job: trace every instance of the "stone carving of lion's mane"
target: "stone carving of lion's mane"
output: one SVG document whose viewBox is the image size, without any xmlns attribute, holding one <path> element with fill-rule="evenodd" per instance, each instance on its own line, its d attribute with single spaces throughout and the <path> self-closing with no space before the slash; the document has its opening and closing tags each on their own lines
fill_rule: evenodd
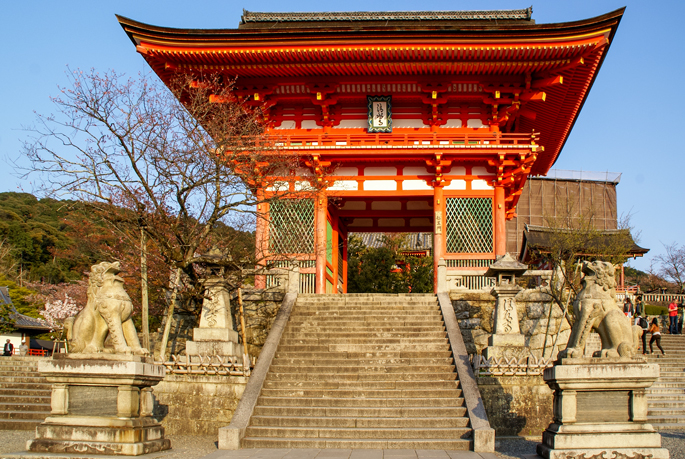
<svg viewBox="0 0 685 459">
<path fill-rule="evenodd" d="M 111 263 L 103 262 L 91 267 L 86 307 L 74 318 L 70 318 L 66 324 L 70 353 L 76 353 L 93 354 L 105 352 L 120 354 L 132 354 L 145 355 L 149 354 L 148 350 L 141 347 L 131 316 L 134 309 L 130 298 L 123 287 L 124 280 L 117 275 L 120 271 L 119 262 Z M 104 344 L 109 333 L 114 349 L 105 349 Z"/>
<path fill-rule="evenodd" d="M 616 283 L 614 275 L 615 269 L 611 263 L 600 261 L 583 262 L 582 267 L 584 277 L 581 283 L 582 287 L 575 300 L 573 306 L 575 319 L 572 329 L 567 348 L 560 353 L 560 357 L 576 358 L 583 357 L 586 340 L 590 332 L 594 329 L 600 336 L 602 344 L 602 350 L 595 353 L 594 357 L 616 358 L 623 357 L 631 357 L 636 353 L 637 347 L 642 331 L 639 326 L 631 326 L 630 320 L 626 317 L 617 304 L 615 291 Z"/>
</svg>

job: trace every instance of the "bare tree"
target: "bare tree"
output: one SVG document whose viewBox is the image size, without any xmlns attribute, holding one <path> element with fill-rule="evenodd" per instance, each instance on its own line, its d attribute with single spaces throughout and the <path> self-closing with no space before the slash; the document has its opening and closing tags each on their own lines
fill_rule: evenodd
<svg viewBox="0 0 685 459">
<path fill-rule="evenodd" d="M 665 252 L 654 257 L 658 265 L 658 274 L 662 277 L 675 283 L 677 286 L 679 293 L 683 293 L 685 285 L 685 246 L 681 246 L 675 242 L 668 244 L 663 244 Z"/>
<path fill-rule="evenodd" d="M 171 92 L 159 82 L 145 77 L 129 79 L 113 71 L 102 73 L 69 71 L 70 86 L 61 90 L 61 96 L 53 98 L 57 115 L 38 116 L 36 126 L 30 129 L 31 137 L 25 144 L 24 152 L 31 162 L 30 172 L 43 175 L 45 193 L 66 195 L 84 201 L 91 211 L 116 228 L 140 257 L 140 241 L 146 239 L 157 248 L 166 265 L 167 279 L 183 277 L 183 282 L 174 281 L 173 285 L 189 286 L 196 299 L 201 300 L 202 291 L 197 263 L 199 255 L 213 244 L 225 249 L 227 242 L 216 237 L 220 225 L 243 226 L 247 215 L 253 215 L 255 206 L 264 200 L 253 192 L 256 186 L 266 187 L 276 172 L 295 168 L 296 157 L 277 150 L 265 137 L 266 127 L 261 109 L 233 97 L 231 84 L 211 76 L 179 77 L 170 86 Z M 173 314 L 173 301 L 169 305 L 168 318 Z"/>
</svg>

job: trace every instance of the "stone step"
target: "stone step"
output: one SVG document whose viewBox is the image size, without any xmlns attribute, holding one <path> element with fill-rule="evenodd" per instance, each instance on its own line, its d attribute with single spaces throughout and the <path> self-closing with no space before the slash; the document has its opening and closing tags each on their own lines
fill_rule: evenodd
<svg viewBox="0 0 685 459">
<path fill-rule="evenodd" d="M 415 438 L 428 439 L 467 439 L 471 437 L 471 428 L 395 428 L 390 429 L 374 428 L 316 428 L 251 426 L 246 429 L 246 436 L 255 437 L 302 438 L 360 439 L 411 439 Z"/>
<path fill-rule="evenodd" d="M 682 388 L 683 386 L 683 382 L 663 382 L 659 380 L 652 385 L 652 388 L 656 389 L 665 388 Z"/>
<path fill-rule="evenodd" d="M 352 331 L 359 334 L 367 335 L 375 333 L 412 333 L 435 332 L 445 332 L 444 325 L 427 327 L 421 326 L 379 326 L 375 327 L 371 326 L 357 326 L 353 327 L 331 326 L 320 327 L 314 326 L 294 326 L 288 325 L 284 333 L 291 334 L 298 334 L 304 338 L 311 333 L 348 333 Z"/>
<path fill-rule="evenodd" d="M 343 332 L 319 332 L 319 331 L 308 333 L 304 338 L 316 338 L 327 337 L 333 339 L 345 340 L 351 338 L 371 337 L 388 339 L 395 338 L 442 338 L 446 337 L 446 331 L 439 331 L 427 331 L 423 332 L 409 331 L 383 332 L 384 331 L 370 332 L 347 331 Z M 302 333 L 294 333 L 286 330 L 282 335 L 282 339 L 293 337 L 302 337 Z"/>
<path fill-rule="evenodd" d="M 328 381 L 317 380 L 305 381 L 289 381 L 285 380 L 273 381 L 266 380 L 263 387 L 266 389 L 287 389 L 291 388 L 308 389 L 316 389 L 377 390 L 402 390 L 421 389 L 425 390 L 444 389 L 456 389 L 460 387 L 460 383 L 458 380 L 444 381 L 430 380 L 398 381 L 394 380 L 384 381 L 339 381 L 334 380 Z"/>
<path fill-rule="evenodd" d="M 0 403 L 0 412 L 8 411 L 33 412 L 47 412 L 51 411 L 51 407 L 50 403 L 41 403 L 34 401 L 22 402 L 24 401 L 12 401 L 2 400 Z"/>
<path fill-rule="evenodd" d="M 38 419 L 0 419 L 0 430 L 34 430 L 38 425 L 42 423 L 45 417 Z"/>
<path fill-rule="evenodd" d="M 650 403 L 648 410 L 648 416 L 666 417 L 674 415 L 685 415 L 685 408 L 678 408 L 673 406 L 662 408 L 652 407 Z"/>
<path fill-rule="evenodd" d="M 398 344 L 338 344 L 316 345 L 300 345 L 296 344 L 292 345 L 285 344 L 279 346 L 279 352 L 288 352 L 292 351 L 297 352 L 361 352 L 388 351 L 408 351 L 416 349 L 415 344 L 406 343 Z M 426 344 L 421 346 L 423 351 L 443 351 L 447 348 L 445 344 Z"/>
<path fill-rule="evenodd" d="M 45 389 L 35 388 L 33 384 L 32 386 L 26 386 L 15 388 L 4 388 L 0 387 L 0 400 L 5 397 L 11 397 L 13 398 L 21 396 L 26 396 L 35 398 L 38 397 L 46 397 L 49 399 L 51 396 L 51 389 L 49 385 Z"/>
<path fill-rule="evenodd" d="M 11 404 L 23 405 L 24 404 L 50 404 L 51 396 L 51 391 L 41 391 L 40 394 L 33 393 L 25 394 L 10 394 L 4 391 L 0 395 L 0 406 Z"/>
<path fill-rule="evenodd" d="M 17 383 L 26 384 L 45 383 L 46 379 L 42 377 L 37 376 L 33 377 L 25 376 L 7 376 L 1 379 L 6 383 Z"/>
<path fill-rule="evenodd" d="M 468 427 L 469 421 L 467 417 L 423 417 L 419 418 L 397 417 L 370 418 L 358 417 L 328 417 L 290 416 L 286 417 L 280 416 L 254 416 L 251 420 L 251 426 L 292 427 L 327 427 L 350 428 L 406 428 L 420 426 L 424 428 L 461 428 Z"/>
<path fill-rule="evenodd" d="M 405 305 L 367 307 L 364 305 L 346 305 L 342 307 L 318 306 L 314 305 L 310 306 L 297 305 L 291 313 L 291 317 L 310 316 L 322 317 L 339 315 L 340 316 L 365 314 L 382 315 L 408 314 L 415 315 L 417 314 L 440 315 L 440 310 L 436 303 L 431 304 Z"/>
<path fill-rule="evenodd" d="M 305 372 L 311 374 L 317 374 L 322 373 L 327 375 L 340 373 L 349 374 L 381 374 L 404 373 L 449 373 L 454 371 L 455 365 L 409 365 L 405 366 L 401 365 L 391 366 L 355 366 L 351 365 L 343 366 L 309 366 L 295 367 L 288 365 L 276 365 L 272 364 L 269 370 L 275 373 L 285 374 L 288 373 L 300 373 Z"/>
<path fill-rule="evenodd" d="M 289 373 L 275 373 L 269 372 L 265 380 L 272 381 L 329 381 L 333 380 L 348 381 L 416 381 L 426 380 L 427 375 L 422 373 L 386 373 L 380 374 L 370 373 L 366 374 L 362 373 L 334 373 L 336 374 L 324 373 L 308 374 L 295 372 Z M 452 381 L 457 379 L 456 373 L 435 373 L 430 375 L 434 380 L 443 381 Z"/>
<path fill-rule="evenodd" d="M 418 337 L 404 338 L 382 338 L 370 337 L 341 339 L 335 338 L 311 338 L 307 337 L 301 338 L 297 338 L 293 336 L 286 337 L 281 341 L 283 345 L 328 345 L 332 344 L 336 345 L 359 344 L 375 344 L 379 345 L 386 344 L 403 344 L 420 346 L 429 345 L 443 345 L 443 347 L 448 344 L 447 338 L 422 338 Z"/>
<path fill-rule="evenodd" d="M 425 407 L 341 407 L 287 406 L 265 406 L 257 405 L 254 409 L 254 415 L 258 416 L 291 417 L 322 417 L 339 418 L 343 417 L 360 418 L 424 418 L 428 417 L 455 418 L 466 416 L 466 408 L 462 406 L 456 407 L 435 406 Z"/>
<path fill-rule="evenodd" d="M 454 362 L 452 358 L 435 358 L 413 359 L 406 358 L 364 359 L 351 359 L 337 358 L 337 356 L 331 356 L 330 358 L 324 359 L 304 359 L 277 357 L 272 361 L 272 365 L 305 366 L 362 366 L 367 367 L 371 366 L 392 365 L 401 365 L 405 366 L 414 365 L 436 365 L 441 364 L 446 365 L 450 365 Z"/>
<path fill-rule="evenodd" d="M 648 415 L 646 420 L 651 424 L 676 424 L 685 425 L 685 413 L 681 413 L 678 415 L 670 415 L 666 416 Z"/>
<path fill-rule="evenodd" d="M 669 399 L 657 400 L 648 397 L 648 403 L 650 415 L 655 409 L 665 408 L 669 408 L 674 409 L 685 410 L 685 397 L 683 397 L 683 401 L 680 401 L 670 398 Z M 658 414 L 655 411 L 654 414 Z"/>
<path fill-rule="evenodd" d="M 304 359 L 349 358 L 354 359 L 377 358 L 408 358 L 412 359 L 423 358 L 448 358 L 453 356 L 451 350 L 431 351 L 413 350 L 391 351 L 352 352 L 338 352 L 334 353 L 326 352 L 308 352 L 282 351 L 280 347 L 274 356 L 277 358 L 300 358 Z"/>
<path fill-rule="evenodd" d="M 668 430 L 685 429 L 685 419 L 683 419 L 683 421 L 679 423 L 657 423 L 653 422 L 651 423 L 653 427 L 657 430 Z"/>
<path fill-rule="evenodd" d="M 36 420 L 41 422 L 49 415 L 50 411 L 50 407 L 49 406 L 42 411 L 21 411 L 5 410 L 7 411 L 0 410 L 0 419 L 11 420 L 19 419 L 28 420 Z"/>
<path fill-rule="evenodd" d="M 245 448 L 282 448 L 286 449 L 297 448 L 338 449 L 395 449 L 440 450 L 458 450 L 467 451 L 472 449 L 472 440 L 442 440 L 404 439 L 382 440 L 375 439 L 361 440 L 330 439 L 324 438 L 308 438 L 288 439 L 264 437 L 246 437 L 241 442 L 241 446 Z"/>
<path fill-rule="evenodd" d="M 408 398 L 404 399 L 376 398 L 366 398 L 362 399 L 352 398 L 317 398 L 295 397 L 268 397 L 260 395 L 258 401 L 259 405 L 268 406 L 311 407 L 365 407 L 369 408 L 380 407 L 459 407 L 464 405 L 464 399 L 460 397 L 447 399 L 435 398 Z"/>
<path fill-rule="evenodd" d="M 458 389 L 406 390 L 383 390 L 359 389 L 355 390 L 345 389 L 303 389 L 293 388 L 285 389 L 262 389 L 261 395 L 265 397 L 288 397 L 311 398 L 391 398 L 395 399 L 400 398 L 422 398 L 429 397 L 433 398 L 448 397 L 456 398 L 461 397 L 462 391 Z"/>
<path fill-rule="evenodd" d="M 299 311 L 293 312 L 289 320 L 293 322 L 297 322 L 305 320 L 314 320 L 323 322 L 330 321 L 356 321 L 381 322 L 394 320 L 415 321 L 442 321 L 442 316 L 439 309 L 427 311 L 376 311 L 332 311 L 328 313 L 314 312 L 303 314 Z"/>
<path fill-rule="evenodd" d="M 7 382 L 4 380 L 0 380 L 0 389 L 23 389 L 29 387 L 33 388 L 37 390 L 46 390 L 51 391 L 52 384 L 45 381 L 38 383 L 26 384 L 28 383 Z"/>
<path fill-rule="evenodd" d="M 366 331 L 370 332 L 377 331 L 406 331 L 419 331 L 442 330 L 443 322 L 436 320 L 400 320 L 372 321 L 356 320 L 358 321 L 340 319 L 327 321 L 314 320 L 290 321 L 285 331 L 296 331 L 300 332 L 317 331 L 312 329 L 321 329 L 321 331 L 349 331 L 353 330 L 358 331 Z"/>
</svg>

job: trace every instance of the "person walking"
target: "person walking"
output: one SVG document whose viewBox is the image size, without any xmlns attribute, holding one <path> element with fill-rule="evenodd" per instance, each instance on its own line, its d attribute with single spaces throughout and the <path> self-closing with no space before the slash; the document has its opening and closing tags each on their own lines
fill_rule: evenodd
<svg viewBox="0 0 685 459">
<path fill-rule="evenodd" d="M 648 330 L 649 325 L 647 319 L 643 317 L 640 312 L 636 312 L 636 316 L 634 324 L 640 326 L 642 330 L 641 341 L 642 339 L 642 348 L 643 354 L 647 354 L 647 350 L 646 337 Z"/>
<path fill-rule="evenodd" d="M 636 297 L 635 306 L 635 311 L 637 315 L 638 313 L 644 317 L 646 316 L 641 296 L 637 296 L 639 297 Z"/>
<path fill-rule="evenodd" d="M 681 302 L 678 306 L 679 314 L 679 318 L 677 328 L 678 335 L 683 333 L 683 325 L 685 318 L 685 302 Z"/>
<path fill-rule="evenodd" d="M 7 339 L 5 345 L 4 344 L 3 355 L 6 356 L 11 356 L 13 352 L 14 348 L 13 344 L 11 343 L 10 339 Z"/>
<path fill-rule="evenodd" d="M 623 309 L 624 314 L 630 319 L 632 320 L 635 310 L 630 298 L 626 297 L 624 302 Z"/>
<path fill-rule="evenodd" d="M 649 344 L 650 350 L 650 354 L 654 353 L 653 352 L 653 344 L 656 340 L 657 347 L 661 350 L 663 356 L 665 353 L 660 343 L 661 337 L 660 329 L 658 323 L 658 319 L 654 318 L 648 330 L 648 332 L 652 334 Z"/>
<path fill-rule="evenodd" d="M 669 318 L 670 321 L 669 326 L 669 334 L 677 334 L 677 311 L 678 307 L 674 299 L 668 306 Z"/>
</svg>

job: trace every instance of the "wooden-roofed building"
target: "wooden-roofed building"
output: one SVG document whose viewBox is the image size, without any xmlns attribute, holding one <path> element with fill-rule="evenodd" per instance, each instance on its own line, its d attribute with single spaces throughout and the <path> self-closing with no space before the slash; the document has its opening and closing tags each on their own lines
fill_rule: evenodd
<svg viewBox="0 0 685 459">
<path fill-rule="evenodd" d="M 140 54 L 167 85 L 179 71 L 200 81 L 208 75 L 219 75 L 233 83 L 236 97 L 267 110 L 268 134 L 278 139 L 280 148 L 300 155 L 300 167 L 279 178 L 294 192 L 319 179 L 325 166 L 334 167 L 327 186 L 314 196 L 281 200 L 258 210 L 268 217 L 257 221 L 257 249 L 269 256 L 292 255 L 298 257 L 302 275 L 313 277 L 316 293 L 346 292 L 346 241 L 348 232 L 432 232 L 434 261 L 445 259 L 448 269 L 481 269 L 509 250 L 507 221 L 516 217 L 519 199 L 529 176 L 546 175 L 557 159 L 582 108 L 619 25 L 624 9 L 586 20 L 553 24 L 535 24 L 530 9 L 502 11 L 267 13 L 244 12 L 239 28 L 210 30 L 178 29 L 152 26 L 121 17 L 119 21 Z M 290 241 L 288 225 L 307 226 L 311 239 Z M 257 190 L 268 196 L 272 189 Z"/>
</svg>

